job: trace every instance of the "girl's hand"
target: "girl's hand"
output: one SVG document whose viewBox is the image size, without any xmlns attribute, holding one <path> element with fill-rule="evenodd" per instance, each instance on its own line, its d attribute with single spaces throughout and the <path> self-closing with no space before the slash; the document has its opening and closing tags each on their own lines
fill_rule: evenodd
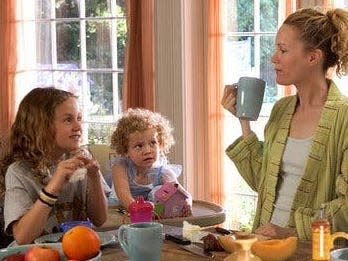
<svg viewBox="0 0 348 261">
<path fill-rule="evenodd" d="M 223 107 L 225 109 L 229 111 L 235 116 L 236 116 L 236 98 L 237 92 L 236 85 L 234 84 L 232 85 L 226 85 L 224 89 L 223 98 L 222 96 L 221 104 Z"/>
<path fill-rule="evenodd" d="M 85 166 L 85 162 L 78 157 L 72 157 L 72 158 L 64 160 L 58 163 L 57 168 L 51 179 L 45 188 L 46 191 L 54 195 L 59 195 L 60 192 L 66 183 L 69 182 L 70 177 L 74 174 L 74 171 Z"/>
<path fill-rule="evenodd" d="M 94 158 L 84 157 L 86 156 L 80 157 L 81 156 L 77 157 L 82 160 L 84 163 L 84 168 L 88 169 L 87 170 L 87 174 L 89 175 L 89 178 L 98 177 L 99 180 L 99 175 L 100 165 L 97 160 L 93 159 Z"/>
<path fill-rule="evenodd" d="M 295 228 L 293 228 L 281 227 L 271 223 L 267 223 L 267 224 L 261 226 L 255 230 L 255 233 L 269 237 L 277 239 L 286 238 L 292 236 L 297 236 L 297 233 Z"/>
<path fill-rule="evenodd" d="M 97 160 L 94 159 L 87 149 L 82 147 L 78 150 L 77 151 L 73 157 L 74 157 L 82 161 L 83 163 L 83 168 L 87 169 L 87 173 L 89 176 L 89 178 L 98 177 L 99 179 L 99 174 L 100 166 Z"/>
</svg>

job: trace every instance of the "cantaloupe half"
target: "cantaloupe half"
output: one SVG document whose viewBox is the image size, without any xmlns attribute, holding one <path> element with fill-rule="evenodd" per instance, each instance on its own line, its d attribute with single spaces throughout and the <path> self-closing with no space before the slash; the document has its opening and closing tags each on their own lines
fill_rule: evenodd
<svg viewBox="0 0 348 261">
<path fill-rule="evenodd" d="M 253 254 L 259 257 L 264 261 L 283 261 L 289 259 L 295 252 L 297 248 L 298 237 L 288 237 L 288 238 L 282 239 L 274 239 L 270 240 L 258 241 L 253 244 L 251 248 Z"/>
<path fill-rule="evenodd" d="M 217 237 L 217 238 L 220 244 L 225 251 L 229 253 L 233 253 L 238 249 L 240 248 L 240 245 L 234 242 L 235 238 L 233 236 L 227 235 L 221 235 Z"/>
</svg>

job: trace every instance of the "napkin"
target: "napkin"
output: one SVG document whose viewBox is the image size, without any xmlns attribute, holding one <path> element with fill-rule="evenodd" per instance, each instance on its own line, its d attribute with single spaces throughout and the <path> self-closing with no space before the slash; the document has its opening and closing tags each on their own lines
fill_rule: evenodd
<svg viewBox="0 0 348 261">
<path fill-rule="evenodd" d="M 76 170 L 75 170 L 72 176 L 70 177 L 69 182 L 74 183 L 80 180 L 83 180 L 85 177 L 87 173 L 87 169 L 85 168 L 80 168 Z"/>
</svg>

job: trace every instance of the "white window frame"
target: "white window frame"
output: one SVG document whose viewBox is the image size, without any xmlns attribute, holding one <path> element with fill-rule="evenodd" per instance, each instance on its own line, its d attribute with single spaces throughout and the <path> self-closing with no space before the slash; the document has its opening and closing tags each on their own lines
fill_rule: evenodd
<svg viewBox="0 0 348 261">
<path fill-rule="evenodd" d="M 53 73 L 52 85 L 59 88 L 58 79 L 59 73 L 66 72 L 80 73 L 81 77 L 81 82 L 82 94 L 79 100 L 83 109 L 84 121 L 83 126 L 84 132 L 83 142 L 88 143 L 88 127 L 93 124 L 112 125 L 117 119 L 121 110 L 119 90 L 118 74 L 124 73 L 124 68 L 117 68 L 117 19 L 127 19 L 123 16 L 117 16 L 116 10 L 117 6 L 116 1 L 110 0 L 110 9 L 111 15 L 107 17 L 86 17 L 85 12 L 86 0 L 78 0 L 79 10 L 79 17 L 73 18 L 56 18 L 55 13 L 55 0 L 50 0 L 51 8 L 50 18 L 36 19 L 35 14 L 35 6 L 39 2 L 35 0 L 16 0 L 21 19 L 19 21 L 20 24 L 18 36 L 19 43 L 18 48 L 19 52 L 18 75 L 16 78 L 16 100 L 17 108 L 20 101 L 28 91 L 36 87 L 42 87 L 37 85 L 36 75 L 41 72 L 48 72 Z M 111 68 L 100 68 L 102 69 L 87 68 L 86 31 L 86 23 L 89 21 L 111 21 L 110 40 L 111 52 L 112 56 L 111 63 Z M 57 56 L 56 33 L 56 23 L 73 22 L 73 21 L 80 22 L 80 55 L 81 59 L 80 68 L 76 69 L 64 69 L 58 68 Z M 106 116 L 88 116 L 89 88 L 87 78 L 88 73 L 112 73 L 113 105 L 113 114 Z M 37 32 L 36 23 L 50 23 L 51 53 L 51 69 L 40 69 L 36 67 L 36 42 L 35 35 Z M 28 49 L 34 50 L 29 52 Z"/>
</svg>

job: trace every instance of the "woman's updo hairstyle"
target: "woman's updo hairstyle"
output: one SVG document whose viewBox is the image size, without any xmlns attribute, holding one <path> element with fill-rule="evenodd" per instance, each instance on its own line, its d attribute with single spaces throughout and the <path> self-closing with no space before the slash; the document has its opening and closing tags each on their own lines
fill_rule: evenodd
<svg viewBox="0 0 348 261">
<path fill-rule="evenodd" d="M 336 66 L 336 74 L 339 76 L 348 74 L 348 12 L 338 8 L 329 10 L 325 13 L 312 8 L 303 8 L 289 15 L 284 22 L 284 24 L 295 26 L 299 31 L 301 40 L 303 40 L 308 50 L 321 49 L 324 54 L 323 69 L 325 73 L 329 68 Z"/>
</svg>

